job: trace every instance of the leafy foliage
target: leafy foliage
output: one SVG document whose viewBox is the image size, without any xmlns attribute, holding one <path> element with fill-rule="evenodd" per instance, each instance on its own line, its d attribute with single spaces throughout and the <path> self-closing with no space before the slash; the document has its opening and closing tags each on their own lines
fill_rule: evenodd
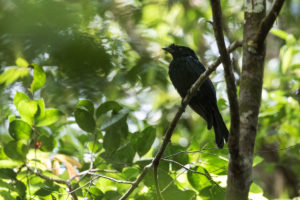
<svg viewBox="0 0 300 200">
<path fill-rule="evenodd" d="M 201 60 L 206 66 L 218 56 L 211 25 L 206 22 L 212 19 L 209 4 L 198 1 L 97 1 L 58 1 L 54 0 L 26 1 L 10 0 L 12 1 L 0 1 L 0 73 L 0 110 L 0 199 L 66 199 L 70 190 L 67 185 L 51 180 L 56 179 L 64 181 L 70 180 L 71 187 L 78 198 L 99 199 L 119 199 L 131 185 L 119 181 L 134 181 L 158 151 L 164 134 L 180 102 L 179 97 L 169 83 L 167 71 L 167 65 L 170 60 L 160 49 L 172 42 L 188 46 L 195 49 Z M 299 105 L 300 100 L 299 91 L 299 29 L 294 29 L 299 21 L 299 11 L 290 12 L 289 7 L 300 4 L 295 1 L 288 1 L 276 29 L 272 29 L 266 60 L 263 95 L 254 162 L 254 184 L 251 188 L 250 198 L 261 199 L 275 195 L 268 188 L 269 180 L 279 168 L 284 172 L 290 172 L 298 183 L 300 178 L 299 167 Z M 171 141 L 164 154 L 158 170 L 159 184 L 164 199 L 224 199 L 228 160 L 228 149 L 219 150 L 215 148 L 212 131 L 207 131 L 205 122 L 188 108 L 183 117 L 177 125 Z M 241 1 L 222 1 L 222 7 L 228 27 L 224 27 L 227 40 L 232 42 L 242 37 L 243 14 Z M 230 121 L 222 68 L 218 68 L 212 79 L 217 89 L 218 105 L 226 122 Z M 156 195 L 153 171 L 150 170 L 130 198 L 139 200 L 146 199 L 156 199 Z M 287 184 L 280 189 L 281 198 L 288 197 L 288 191 L 295 190 Z M 239 64 L 240 51 L 235 52 Z M 44 178 L 39 176 L 37 172 L 43 174 Z M 93 171 L 88 171 L 92 167 Z"/>
</svg>

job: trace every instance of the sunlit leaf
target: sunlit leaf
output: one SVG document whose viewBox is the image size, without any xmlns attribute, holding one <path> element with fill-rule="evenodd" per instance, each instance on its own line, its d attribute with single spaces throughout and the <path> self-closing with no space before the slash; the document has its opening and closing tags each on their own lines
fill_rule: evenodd
<svg viewBox="0 0 300 200">
<path fill-rule="evenodd" d="M 296 40 L 294 36 L 282 30 L 278 29 L 271 29 L 270 32 L 271 33 L 277 36 L 278 37 L 282 38 L 282 39 L 286 40 L 287 43 L 294 43 Z"/>
<path fill-rule="evenodd" d="M 294 49 L 293 47 L 288 47 L 284 53 L 282 57 L 282 72 L 285 73 L 286 73 L 286 72 L 289 67 L 291 63 Z"/>
<path fill-rule="evenodd" d="M 263 158 L 259 156 L 255 156 L 253 160 L 253 167 L 260 163 L 264 160 Z"/>
<path fill-rule="evenodd" d="M 250 187 L 250 192 L 255 193 L 263 193 L 263 191 L 261 187 L 254 183 L 252 183 Z"/>
<path fill-rule="evenodd" d="M 30 100 L 30 99 L 26 94 L 21 92 L 17 92 L 15 96 L 14 97 L 14 104 L 16 107 L 17 109 L 18 107 L 18 105 L 21 101 L 26 100 Z"/>
<path fill-rule="evenodd" d="M 43 118 L 45 115 L 45 104 L 43 99 L 39 99 L 34 101 L 38 102 L 37 103 L 38 107 L 38 111 L 35 117 L 38 118 Z"/>
<path fill-rule="evenodd" d="M 39 89 L 43 86 L 46 80 L 46 75 L 42 67 L 36 64 L 34 64 L 34 76 L 33 81 L 29 90 L 33 93 Z"/>
<path fill-rule="evenodd" d="M 30 139 L 32 128 L 29 124 L 22 120 L 13 120 L 9 125 L 9 132 L 12 137 L 17 140 L 23 139 L 27 140 Z"/>
<path fill-rule="evenodd" d="M 18 79 L 24 77 L 28 75 L 30 70 L 28 69 L 30 68 L 14 67 L 9 67 L 1 74 L 0 75 L 0 84 L 5 84 L 5 86 L 9 85 L 14 82 Z"/>
<path fill-rule="evenodd" d="M 17 118 L 15 115 L 10 115 L 8 118 L 9 123 L 13 121 Z"/>
<path fill-rule="evenodd" d="M 96 153 L 101 150 L 103 145 L 101 144 L 103 143 L 95 142 L 89 142 L 88 145 L 88 147 L 91 152 Z"/>
<path fill-rule="evenodd" d="M 282 38 L 282 39 L 286 40 L 289 34 L 286 32 L 282 30 L 278 29 L 271 29 L 270 32 L 271 33 L 278 37 Z"/>
<path fill-rule="evenodd" d="M 36 101 L 30 100 L 23 100 L 18 104 L 18 108 L 17 108 L 19 112 L 22 119 L 31 125 L 33 124 L 34 117 L 38 110 L 38 105 Z"/>
<path fill-rule="evenodd" d="M 44 117 L 38 118 L 36 124 L 37 127 L 46 126 L 48 126 L 56 122 L 62 114 L 59 110 L 53 108 L 51 109 L 46 109 L 45 112 Z"/>
<path fill-rule="evenodd" d="M 28 67 L 29 64 L 24 58 L 18 57 L 16 61 L 16 65 L 20 67 Z"/>
</svg>

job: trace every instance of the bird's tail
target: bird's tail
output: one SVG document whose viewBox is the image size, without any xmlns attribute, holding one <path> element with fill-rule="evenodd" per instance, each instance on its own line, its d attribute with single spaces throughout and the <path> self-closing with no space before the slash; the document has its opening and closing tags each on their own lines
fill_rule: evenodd
<svg viewBox="0 0 300 200">
<path fill-rule="evenodd" d="M 224 139 L 227 143 L 228 139 L 228 137 L 229 133 L 227 128 L 220 113 L 218 109 L 216 109 L 214 113 L 213 120 L 213 124 L 215 135 L 216 145 L 217 143 L 218 148 L 223 148 L 224 144 Z"/>
</svg>

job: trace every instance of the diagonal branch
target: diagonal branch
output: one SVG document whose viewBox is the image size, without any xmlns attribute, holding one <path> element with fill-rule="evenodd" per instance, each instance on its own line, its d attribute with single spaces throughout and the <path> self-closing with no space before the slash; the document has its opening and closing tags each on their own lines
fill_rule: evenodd
<svg viewBox="0 0 300 200">
<path fill-rule="evenodd" d="M 215 71 L 221 62 L 221 58 L 219 58 L 202 74 L 201 75 L 191 87 L 182 102 L 182 103 L 173 119 L 165 135 L 162 146 L 161 146 L 159 151 L 153 159 L 151 163 L 149 165 L 145 166 L 138 178 L 135 180 L 131 186 L 127 191 L 119 200 L 125 200 L 135 189 L 143 179 L 146 174 L 150 168 L 154 166 L 157 168 L 161 159 L 162 156 L 170 140 L 177 123 L 178 122 L 186 107 L 191 99 L 196 93 L 198 89 L 201 85 L 208 77 L 213 71 Z M 234 42 L 228 49 L 228 52 L 231 52 L 242 45 L 242 41 L 236 41 L 238 42 Z"/>
<path fill-rule="evenodd" d="M 214 32 L 222 62 L 224 67 L 225 77 L 227 88 L 228 97 L 230 106 L 231 124 L 229 139 L 228 145 L 231 153 L 235 152 L 236 154 L 238 149 L 239 131 L 239 121 L 240 121 L 238 101 L 234 75 L 232 71 L 231 65 L 231 61 L 225 45 L 223 32 L 222 25 L 222 12 L 220 2 L 220 0 L 210 0 L 212 9 L 213 19 L 213 26 Z"/>
<path fill-rule="evenodd" d="M 259 30 L 256 35 L 254 41 L 257 45 L 259 45 L 263 44 L 266 37 L 273 25 L 276 19 L 279 14 L 285 0 L 276 0 L 273 5 L 267 16 L 266 16 L 260 24 L 259 29 Z"/>
</svg>

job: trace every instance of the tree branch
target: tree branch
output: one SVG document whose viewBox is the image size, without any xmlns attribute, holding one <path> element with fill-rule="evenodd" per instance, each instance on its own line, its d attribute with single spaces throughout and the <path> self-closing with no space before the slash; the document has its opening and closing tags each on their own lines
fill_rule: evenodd
<svg viewBox="0 0 300 200">
<path fill-rule="evenodd" d="M 261 23 L 260 22 L 259 30 L 256 35 L 254 41 L 257 45 L 259 45 L 263 44 L 266 37 L 273 25 L 276 19 L 279 14 L 285 0 L 275 0 L 275 1 L 272 7 L 267 16 L 263 19 Z"/>
<path fill-rule="evenodd" d="M 45 175 L 40 172 L 36 169 L 31 168 L 31 167 L 26 164 L 25 163 L 26 168 L 32 173 L 46 180 L 48 180 L 58 183 L 66 185 L 69 189 L 70 193 L 74 200 L 78 200 L 78 198 L 75 192 L 74 192 L 72 187 L 69 181 L 66 180 L 53 178 Z"/>
<path fill-rule="evenodd" d="M 97 171 L 101 171 L 97 169 L 91 169 L 84 171 L 80 173 L 76 176 L 72 177 L 71 178 L 67 180 L 50 177 L 43 174 L 39 171 L 36 169 L 31 168 L 29 165 L 25 164 L 21 166 L 27 167 L 28 170 L 32 173 L 46 180 L 52 181 L 58 183 L 66 185 L 69 189 L 69 192 L 75 200 L 79 199 L 78 198 L 75 193 L 77 190 L 85 186 L 90 184 L 93 181 L 99 178 L 104 178 L 112 181 L 117 183 L 130 184 L 134 185 L 134 182 L 127 181 L 123 180 L 120 180 L 110 177 L 100 174 L 94 172 Z M 71 181 L 76 177 L 80 176 L 84 176 L 88 174 L 96 177 L 94 178 L 83 186 L 73 189 L 71 185 Z M 115 171 L 113 171 L 108 170 L 103 172 L 115 173 Z"/>
<path fill-rule="evenodd" d="M 232 71 L 231 65 L 231 61 L 225 45 L 223 32 L 222 25 L 222 12 L 220 2 L 219 0 L 210 0 L 211 5 L 212 9 L 213 19 L 213 26 L 214 32 L 222 62 L 224 67 L 225 77 L 227 88 L 228 97 L 230 106 L 231 125 L 228 144 L 229 146 L 230 152 L 238 152 L 239 129 L 240 116 L 239 115 L 239 108 L 237 95 L 237 91 L 235 83 L 234 75 Z"/>
<path fill-rule="evenodd" d="M 138 178 L 134 181 L 132 185 L 127 191 L 119 200 L 125 200 L 134 190 L 143 179 L 147 172 L 149 168 L 150 168 L 154 165 L 158 166 L 161 158 L 170 140 L 177 123 L 178 122 L 186 107 L 191 99 L 196 93 L 198 89 L 201 85 L 208 77 L 218 66 L 221 62 L 221 58 L 218 58 L 204 73 L 200 75 L 200 76 L 193 85 L 192 85 L 187 94 L 183 100 L 182 103 L 174 117 L 166 132 L 165 137 L 159 151 L 153 159 L 151 163 L 149 165 L 145 166 L 142 172 Z M 242 41 L 238 41 L 236 42 L 235 42 L 229 47 L 228 52 L 231 52 L 242 45 Z"/>
</svg>

